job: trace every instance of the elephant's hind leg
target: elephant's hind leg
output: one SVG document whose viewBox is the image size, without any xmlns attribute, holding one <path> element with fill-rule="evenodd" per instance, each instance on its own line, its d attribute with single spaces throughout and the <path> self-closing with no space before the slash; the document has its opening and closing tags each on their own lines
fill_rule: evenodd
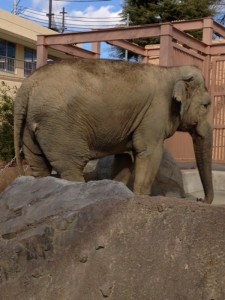
<svg viewBox="0 0 225 300">
<path fill-rule="evenodd" d="M 66 180 L 73 181 L 83 182 L 85 181 L 83 173 L 83 169 L 78 166 L 74 165 L 73 164 L 73 168 L 69 167 L 62 172 L 61 173 L 61 178 Z"/>
<path fill-rule="evenodd" d="M 88 159 L 89 149 L 86 141 L 82 139 L 84 138 L 79 136 L 79 132 L 69 132 L 70 128 L 66 131 L 61 122 L 54 123 L 54 132 L 47 127 L 49 123 L 44 120 L 41 125 L 38 129 L 35 134 L 39 144 L 48 161 L 51 166 L 57 173 L 61 178 L 71 181 L 84 181 L 83 171 Z M 78 145 L 82 145 L 82 151 L 80 150 L 81 146 Z M 65 114 L 65 120 L 67 118 Z"/>
<path fill-rule="evenodd" d="M 32 175 L 37 178 L 42 177 L 49 176 L 51 173 L 52 168 L 51 167 L 43 153 L 40 148 L 37 142 L 33 139 L 32 138 L 28 128 L 25 128 L 23 140 L 23 150 L 25 157 L 25 158 L 29 164 L 32 171 Z"/>
<path fill-rule="evenodd" d="M 53 169 L 59 174 L 60 178 L 70 181 L 76 181 L 83 182 L 85 181 L 83 173 L 84 168 L 87 162 L 81 157 L 73 153 L 71 153 L 69 146 L 66 151 L 58 145 L 57 150 L 58 148 L 58 153 L 56 153 L 51 149 L 48 154 L 48 158 Z M 57 154 L 60 153 L 60 156 Z"/>
<path fill-rule="evenodd" d="M 114 160 L 112 166 L 112 179 L 118 181 L 122 182 L 126 185 L 131 189 L 133 188 L 133 184 L 131 175 L 133 170 L 133 163 L 131 155 L 128 153 L 120 153 L 122 154 L 117 154 L 114 156 Z"/>
</svg>

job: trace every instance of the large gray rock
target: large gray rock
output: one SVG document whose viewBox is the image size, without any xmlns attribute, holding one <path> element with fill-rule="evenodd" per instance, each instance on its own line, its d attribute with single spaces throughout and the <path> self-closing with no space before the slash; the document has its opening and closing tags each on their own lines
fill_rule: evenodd
<svg viewBox="0 0 225 300">
<path fill-rule="evenodd" d="M 154 196 L 160 195 L 165 196 L 172 196 L 184 198 L 185 196 L 182 174 L 180 169 L 176 162 L 170 153 L 164 147 L 164 150 L 160 166 L 155 179 L 152 187 L 152 191 L 151 195 Z M 112 171 L 114 156 L 108 156 L 101 159 L 97 160 L 90 161 L 87 165 L 85 169 L 85 176 L 87 180 L 111 179 L 113 170 Z M 131 186 L 127 185 L 132 189 L 132 183 Z M 129 154 L 126 155 L 129 156 Z"/>
<path fill-rule="evenodd" d="M 165 149 L 164 150 L 160 166 L 153 184 L 152 191 L 152 195 L 157 196 L 155 195 L 172 196 L 184 198 L 185 194 L 182 174 L 180 169 L 176 162 L 170 153 L 170 152 Z"/>
<path fill-rule="evenodd" d="M 191 300 L 195 299 L 210 300 L 225 300 L 225 237 L 224 233 L 225 223 L 225 208 L 174 198 L 152 197 L 135 197 L 123 184 L 106 180 L 87 183 L 75 183 L 48 177 L 38 180 L 31 177 L 23 177 L 18 179 L 0 195 L 0 300 L 100 300 L 106 298 L 114 300 L 166 300 Z"/>
</svg>

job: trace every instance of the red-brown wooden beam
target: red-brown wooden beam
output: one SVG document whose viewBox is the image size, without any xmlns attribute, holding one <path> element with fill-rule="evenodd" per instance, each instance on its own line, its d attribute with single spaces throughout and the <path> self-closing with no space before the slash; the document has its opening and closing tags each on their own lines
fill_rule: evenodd
<svg viewBox="0 0 225 300">
<path fill-rule="evenodd" d="M 116 40 L 118 41 L 113 41 L 107 42 L 108 44 L 119 47 L 123 49 L 125 49 L 133 53 L 135 53 L 142 56 L 146 56 L 146 50 L 143 48 L 133 43 L 131 43 L 125 40 Z"/>
<path fill-rule="evenodd" d="M 159 56 L 160 50 L 160 45 L 159 47 L 155 49 L 153 48 L 147 48 L 146 51 L 146 56 L 149 57 L 153 56 L 154 57 Z"/>
<path fill-rule="evenodd" d="M 64 45 L 80 43 L 95 42 L 107 41 L 122 40 L 136 39 L 150 37 L 156 37 L 160 35 L 160 25 L 154 25 L 135 26 L 120 28 L 105 29 L 96 31 L 86 32 L 72 33 L 68 33 L 57 35 L 44 35 L 44 43 L 46 46 L 55 45 Z"/>
<path fill-rule="evenodd" d="M 219 55 L 219 57 L 222 53 L 224 56 L 225 52 L 225 41 L 224 43 L 212 44 L 210 48 L 210 55 L 214 56 Z"/>
<path fill-rule="evenodd" d="M 225 33 L 224 26 L 218 23 L 211 18 L 203 18 L 205 19 L 201 19 L 182 21 L 178 21 L 172 22 L 173 27 L 174 27 L 182 31 L 197 30 L 205 29 L 208 28 L 212 28 L 213 32 L 219 36 L 225 38 Z"/>
<path fill-rule="evenodd" d="M 203 20 L 205 19 L 197 19 L 195 20 L 178 21 L 176 21 L 172 22 L 173 27 L 174 27 L 182 31 L 197 30 L 202 29 L 203 27 Z"/>
<path fill-rule="evenodd" d="M 223 26 L 220 24 L 214 21 L 213 23 L 213 27 L 214 33 L 215 33 L 219 36 L 225 38 L 225 30 L 224 26 Z"/>
<path fill-rule="evenodd" d="M 66 54 L 73 56 L 87 58 L 96 58 L 96 53 L 80 48 L 81 47 L 66 45 L 67 46 L 61 45 L 54 45 L 52 46 L 48 46 L 51 48 L 65 53 Z"/>
<path fill-rule="evenodd" d="M 201 51 L 199 52 L 206 53 L 207 51 L 207 45 L 201 41 L 200 41 L 189 35 L 188 35 L 182 31 L 176 28 L 173 28 L 173 33 L 172 35 L 173 39 L 178 40 L 176 41 L 183 43 L 181 44 L 185 44 L 190 48 L 194 49 L 197 51 Z"/>
</svg>

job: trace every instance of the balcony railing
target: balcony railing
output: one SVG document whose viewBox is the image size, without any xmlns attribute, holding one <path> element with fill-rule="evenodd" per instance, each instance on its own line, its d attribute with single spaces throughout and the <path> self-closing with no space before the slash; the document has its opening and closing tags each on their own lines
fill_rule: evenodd
<svg viewBox="0 0 225 300">
<path fill-rule="evenodd" d="M 13 58 L 6 57 L 4 56 L 0 56 L 0 71 L 9 72 L 11 73 L 15 71 L 15 59 Z"/>
<path fill-rule="evenodd" d="M 31 74 L 36 68 L 36 62 L 32 61 L 24 61 L 24 76 L 27 76 Z"/>
<path fill-rule="evenodd" d="M 6 57 L 4 56 L 0 56 L 0 71 L 2 72 L 15 73 L 15 69 L 18 68 L 23 69 L 24 74 L 24 78 L 25 77 L 29 75 L 36 69 L 36 62 L 34 61 L 23 61 L 12 58 Z"/>
</svg>

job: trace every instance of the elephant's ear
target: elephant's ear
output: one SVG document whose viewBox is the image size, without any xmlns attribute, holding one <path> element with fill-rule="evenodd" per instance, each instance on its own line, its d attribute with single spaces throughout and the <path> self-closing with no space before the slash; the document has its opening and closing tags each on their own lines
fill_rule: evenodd
<svg viewBox="0 0 225 300">
<path fill-rule="evenodd" d="M 173 108 L 175 108 L 175 111 L 173 111 L 177 114 L 179 114 L 182 116 L 185 109 L 186 104 L 188 96 L 188 90 L 190 81 L 194 80 L 192 75 L 189 76 L 180 78 L 176 81 L 173 89 L 173 93 L 172 96 L 174 101 L 173 102 L 175 101 L 175 103 L 173 103 Z"/>
</svg>

